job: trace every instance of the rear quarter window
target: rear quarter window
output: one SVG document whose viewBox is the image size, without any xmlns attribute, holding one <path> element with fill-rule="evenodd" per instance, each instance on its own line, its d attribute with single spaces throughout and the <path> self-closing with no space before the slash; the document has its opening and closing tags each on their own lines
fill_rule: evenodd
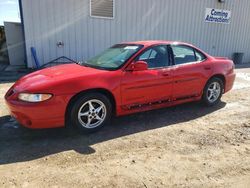
<svg viewBox="0 0 250 188">
<path fill-rule="evenodd" d="M 196 60 L 198 61 L 202 61 L 206 59 L 206 56 L 202 53 L 196 50 L 195 49 Z"/>
</svg>

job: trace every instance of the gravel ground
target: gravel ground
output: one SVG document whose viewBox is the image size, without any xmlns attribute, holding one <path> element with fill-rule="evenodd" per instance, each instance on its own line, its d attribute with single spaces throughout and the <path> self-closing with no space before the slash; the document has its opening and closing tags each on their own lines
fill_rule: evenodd
<svg viewBox="0 0 250 188">
<path fill-rule="evenodd" d="M 8 116 L 8 112 L 3 100 L 3 95 L 13 83 L 0 83 L 0 187 L 134 187 L 210 187 L 250 187 L 250 69 L 237 69 L 237 79 L 233 90 L 223 96 L 221 103 L 215 107 L 207 108 L 198 103 L 191 103 L 169 108 L 142 113 L 114 119 L 111 124 L 99 132 L 91 135 L 82 135 L 73 130 L 67 129 L 39 130 L 34 131 L 22 128 L 12 119 Z"/>
</svg>

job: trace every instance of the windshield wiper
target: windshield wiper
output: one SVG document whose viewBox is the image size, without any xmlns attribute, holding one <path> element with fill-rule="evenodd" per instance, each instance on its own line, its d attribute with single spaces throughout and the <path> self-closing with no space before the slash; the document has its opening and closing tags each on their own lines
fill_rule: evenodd
<svg viewBox="0 0 250 188">
<path fill-rule="evenodd" d="M 80 61 L 78 62 L 77 63 L 77 64 L 83 66 L 90 67 L 90 65 L 86 63 L 88 62 L 86 61 Z"/>
<path fill-rule="evenodd" d="M 77 64 L 81 66 L 89 67 L 102 70 L 113 70 L 115 69 L 103 67 L 91 65 L 86 62 L 88 61 L 80 61 L 75 64 Z"/>
</svg>

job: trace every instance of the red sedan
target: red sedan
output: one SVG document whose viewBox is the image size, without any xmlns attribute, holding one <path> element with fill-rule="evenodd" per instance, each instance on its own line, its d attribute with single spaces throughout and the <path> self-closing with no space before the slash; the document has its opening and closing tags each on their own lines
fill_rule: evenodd
<svg viewBox="0 0 250 188">
<path fill-rule="evenodd" d="M 226 58 L 216 57 L 212 57 L 201 50 L 189 44 L 179 42 L 159 41 L 141 41 L 118 44 L 108 49 L 99 55 L 82 63 L 57 66 L 37 71 L 26 76 L 17 81 L 9 90 L 6 94 L 5 98 L 12 116 L 16 118 L 23 126 L 30 128 L 53 128 L 68 125 L 76 126 L 85 132 L 90 132 L 95 131 L 107 124 L 113 115 L 118 116 L 175 105 L 188 102 L 202 100 L 206 105 L 211 106 L 218 103 L 223 93 L 227 92 L 232 89 L 235 78 L 234 65 L 232 61 Z"/>
</svg>

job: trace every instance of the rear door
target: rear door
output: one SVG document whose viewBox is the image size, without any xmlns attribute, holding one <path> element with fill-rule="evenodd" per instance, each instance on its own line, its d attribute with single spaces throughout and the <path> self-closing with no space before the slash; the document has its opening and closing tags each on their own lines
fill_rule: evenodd
<svg viewBox="0 0 250 188">
<path fill-rule="evenodd" d="M 171 45 L 172 52 L 174 64 L 173 67 L 173 99 L 176 100 L 180 100 L 198 96 L 202 93 L 203 88 L 207 80 L 208 75 L 211 73 L 211 67 L 206 62 L 206 56 L 202 53 L 195 49 L 189 46 L 183 45 Z"/>
</svg>

